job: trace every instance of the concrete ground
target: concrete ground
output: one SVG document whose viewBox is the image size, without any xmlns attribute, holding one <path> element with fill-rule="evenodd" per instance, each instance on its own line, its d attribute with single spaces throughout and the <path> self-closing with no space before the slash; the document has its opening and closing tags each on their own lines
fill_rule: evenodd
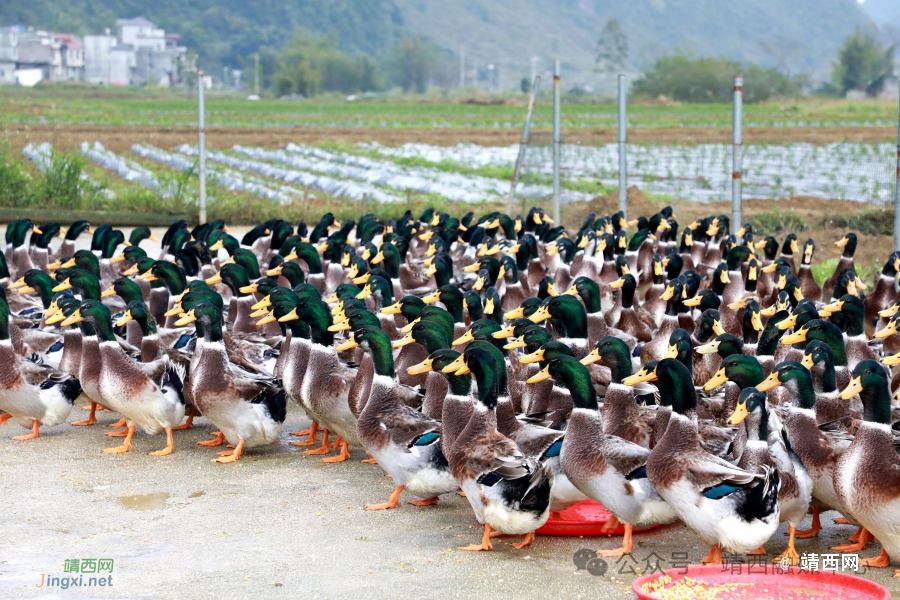
<svg viewBox="0 0 900 600">
<path fill-rule="evenodd" d="M 136 434 L 133 451 L 120 455 L 103 455 L 100 449 L 120 443 L 103 435 L 118 417 L 104 412 L 92 427 L 63 426 L 44 429 L 38 439 L 22 442 L 9 439 L 26 431 L 12 422 L 0 428 L 0 520 L 0 598 L 224 598 L 366 598 L 529 597 L 602 598 L 632 597 L 630 583 L 654 563 L 668 569 L 685 558 L 695 564 L 708 550 L 686 527 L 675 525 L 636 535 L 633 559 L 608 559 L 605 575 L 594 575 L 576 566 L 575 555 L 579 550 L 617 547 L 622 538 L 576 538 L 538 537 L 533 545 L 518 551 L 509 545 L 520 537 L 495 540 L 493 553 L 459 552 L 456 547 L 478 542 L 482 533 L 465 499 L 451 494 L 428 508 L 408 505 L 382 512 L 364 512 L 365 502 L 385 502 L 394 487 L 377 466 L 359 463 L 366 456 L 359 450 L 345 463 L 327 464 L 288 445 L 290 432 L 309 426 L 299 410 L 291 406 L 280 445 L 249 451 L 237 464 L 212 464 L 216 449 L 197 447 L 196 442 L 207 439 L 214 427 L 201 417 L 192 430 L 176 432 L 176 452 L 168 457 L 150 457 L 146 453 L 164 447 L 164 438 Z M 42 576 L 65 577 L 64 560 L 113 559 L 112 587 L 40 587 Z M 834 525 L 829 512 L 822 519 L 825 529 L 814 539 L 797 541 L 798 552 L 821 554 L 847 538 L 855 528 Z M 900 579 L 892 579 L 893 568 L 867 571 L 863 576 L 880 582 L 900 598 Z M 782 553 L 786 542 L 786 525 L 765 545 L 770 557 Z M 872 544 L 860 557 L 877 556 L 879 547 Z M 68 421 L 84 418 L 79 405 Z"/>
<path fill-rule="evenodd" d="M 146 455 L 164 445 L 163 437 L 136 436 L 134 450 L 122 455 L 103 455 L 100 449 L 120 443 L 102 435 L 117 417 L 104 412 L 95 426 L 49 428 L 37 439 L 21 443 L 8 439 L 25 431 L 12 423 L 0 428 L 0 464 L 4 491 L 0 505 L 4 533 L 0 539 L 0 597 L 91 597 L 184 598 L 261 597 L 371 598 L 520 597 L 614 598 L 630 595 L 630 583 L 653 562 L 672 568 L 674 552 L 686 552 L 689 560 L 696 563 L 708 550 L 690 531 L 679 524 L 636 535 L 635 561 L 609 559 L 605 576 L 594 576 L 576 567 L 573 557 L 581 549 L 613 548 L 621 539 L 538 537 L 533 545 L 519 551 L 507 545 L 519 538 L 495 540 L 493 553 L 459 552 L 456 547 L 480 541 L 481 532 L 465 499 L 454 495 L 442 498 L 436 505 L 366 513 L 364 503 L 386 501 L 393 486 L 377 466 L 360 463 L 361 451 L 342 464 L 327 464 L 287 444 L 249 451 L 237 464 L 211 464 L 215 449 L 197 447 L 214 428 L 201 418 L 193 430 L 176 432 L 176 453 L 163 458 Z M 42 574 L 62 577 L 65 559 L 114 559 L 113 588 L 38 588 Z M 853 527 L 832 525 L 829 512 L 823 519 L 825 528 L 818 538 L 798 541 L 798 551 L 824 553 L 851 534 Z M 900 597 L 900 580 L 891 579 L 892 569 L 866 572 Z M 772 557 L 785 549 L 784 524 L 766 547 Z M 281 436 L 308 425 L 293 408 Z M 871 546 L 861 556 L 876 556 L 878 547 Z"/>
</svg>

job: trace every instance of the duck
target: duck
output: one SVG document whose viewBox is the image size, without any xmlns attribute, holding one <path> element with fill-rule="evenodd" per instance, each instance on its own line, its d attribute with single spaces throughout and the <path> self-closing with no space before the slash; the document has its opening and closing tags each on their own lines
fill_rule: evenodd
<svg viewBox="0 0 900 600">
<path fill-rule="evenodd" d="M 786 237 L 782 245 L 779 257 L 787 263 L 792 273 L 796 273 L 797 271 L 796 265 L 793 256 L 799 253 L 798 239 L 795 233 L 791 232 Z M 828 289 L 827 282 L 825 288 Z"/>
<path fill-rule="evenodd" d="M 867 335 L 871 335 L 875 333 L 881 312 L 886 310 L 893 306 L 898 300 L 898 294 L 895 288 L 895 284 L 900 268 L 900 252 L 893 252 L 885 263 L 874 289 L 863 301 L 865 308 L 865 317 L 864 322 Z"/>
<path fill-rule="evenodd" d="M 646 463 L 646 473 L 650 484 L 681 520 L 699 536 L 702 541 L 711 547 L 710 553 L 701 561 L 705 564 L 721 564 L 723 550 L 733 553 L 745 553 L 758 548 L 774 534 L 778 527 L 780 512 L 778 503 L 779 473 L 767 465 L 762 466 L 761 472 L 751 473 L 709 453 L 701 445 L 696 417 L 697 399 L 690 374 L 681 362 L 675 359 L 662 359 L 653 371 L 657 386 L 662 388 L 661 397 L 671 398 L 672 414 L 665 432 L 659 442 L 650 453 Z"/>
<path fill-rule="evenodd" d="M 848 513 L 835 492 L 833 473 L 835 464 L 850 442 L 841 435 L 831 435 L 819 429 L 819 421 L 817 416 L 816 395 L 809 370 L 799 362 L 785 361 L 779 363 L 767 379 L 756 388 L 763 392 L 778 386 L 785 386 L 790 391 L 791 401 L 786 406 L 783 430 L 792 458 L 805 468 L 812 482 L 813 516 L 811 529 L 796 532 L 795 537 L 800 538 L 815 537 L 821 529 L 819 518 L 820 510 L 836 510 L 848 518 Z M 839 551 L 852 551 L 854 545 L 842 545 L 832 548 Z M 855 550 L 863 548 L 864 544 Z"/>
<path fill-rule="evenodd" d="M 826 296 L 835 286 L 841 273 L 848 269 L 855 271 L 854 255 L 857 247 L 858 241 L 857 235 L 852 232 L 847 232 L 841 239 L 834 243 L 836 247 L 842 248 L 842 254 L 834 271 L 825 281 L 823 286 Z M 828 301 L 833 298 L 827 298 Z"/>
<path fill-rule="evenodd" d="M 176 323 L 180 327 L 199 321 L 202 325 L 202 336 L 198 343 L 201 349 L 200 357 L 191 363 L 190 392 L 191 401 L 203 415 L 214 424 L 234 449 L 221 452 L 215 463 L 230 463 L 240 459 L 245 449 L 278 443 L 287 408 L 285 392 L 272 385 L 259 384 L 253 385 L 233 375 L 223 336 L 224 320 L 220 309 L 209 302 L 198 302 Z"/>
<path fill-rule="evenodd" d="M 491 550 L 491 531 L 495 530 L 501 533 L 526 536 L 522 543 L 512 544 L 517 550 L 528 545 L 534 540 L 534 531 L 545 524 L 549 516 L 551 490 L 554 478 L 552 468 L 524 455 L 515 443 L 497 430 L 496 408 L 499 396 L 500 372 L 503 368 L 488 350 L 480 347 L 466 348 L 461 369 L 469 370 L 477 383 L 478 398 L 468 423 L 460 434 L 448 460 L 451 471 L 463 491 L 479 522 L 484 524 L 484 532 L 481 543 L 459 548 L 465 551 L 480 551 Z"/>
<path fill-rule="evenodd" d="M 650 320 L 639 307 L 634 306 L 634 297 L 637 283 L 633 275 L 626 273 L 618 280 L 609 284 L 612 289 L 620 289 L 622 306 L 618 319 L 611 327 L 623 332 L 643 343 L 650 342 L 653 338 L 651 330 L 648 324 Z"/>
<path fill-rule="evenodd" d="M 634 525 L 643 526 L 674 521 L 677 517 L 647 482 L 644 466 L 651 452 L 646 448 L 606 432 L 605 416 L 601 417 L 597 396 L 585 366 L 571 357 L 563 355 L 552 358 L 541 372 L 528 381 L 538 382 L 543 376 L 558 379 L 571 393 L 574 406 L 561 447 L 560 463 L 563 471 L 571 483 L 584 494 L 606 506 L 616 518 L 608 528 L 617 529 L 620 522 L 625 524 L 625 532 L 622 547 L 615 550 L 600 550 L 601 556 L 617 556 L 631 552 L 634 548 L 631 533 Z"/>
<path fill-rule="evenodd" d="M 64 238 L 58 250 L 53 256 L 56 260 L 61 257 L 71 257 L 75 251 L 75 245 L 79 237 L 84 233 L 91 235 L 94 233 L 88 220 L 77 220 L 71 224 L 64 234 Z"/>
<path fill-rule="evenodd" d="M 651 319 L 654 326 L 658 327 L 665 313 L 665 307 L 666 303 L 660 297 L 665 290 L 666 284 L 666 273 L 662 258 L 659 254 L 655 254 L 652 258 L 650 270 L 653 274 L 651 286 L 647 290 L 644 296 L 643 309 Z"/>
<path fill-rule="evenodd" d="M 388 502 L 380 504 L 366 504 L 366 510 L 382 510 L 399 507 L 399 496 L 404 489 L 421 499 L 409 502 L 418 505 L 427 505 L 436 502 L 439 496 L 460 489 L 439 446 L 441 423 L 411 408 L 397 392 L 400 388 L 394 370 L 390 339 L 376 326 L 364 326 L 353 330 L 352 343 L 362 347 L 372 355 L 375 369 L 369 397 L 357 421 L 357 435 L 362 445 L 391 477 L 396 487 Z"/>
<path fill-rule="evenodd" d="M 584 306 L 580 300 L 570 295 L 562 295 L 560 296 L 551 296 L 545 299 L 538 310 L 528 318 L 536 325 L 549 319 L 560 340 L 571 348 L 576 358 L 582 358 L 589 353 L 587 313 Z"/>
<path fill-rule="evenodd" d="M 830 316 L 839 313 L 844 317 L 845 332 L 843 338 L 846 351 L 848 368 L 852 370 L 861 360 L 877 360 L 877 356 L 874 350 L 870 347 L 864 326 L 865 308 L 863 301 L 857 295 L 847 294 L 823 307 L 823 311 Z"/>
<path fill-rule="evenodd" d="M 781 344 L 785 346 L 817 340 L 827 343 L 833 352 L 835 371 L 835 377 L 838 388 L 843 389 L 848 385 L 850 381 L 847 352 L 842 333 L 838 327 L 832 323 L 821 319 L 813 319 L 797 328 L 790 334 L 784 336 L 780 339 Z"/>
<path fill-rule="evenodd" d="M 816 281 L 813 275 L 812 268 L 812 261 L 816 247 L 814 240 L 810 238 L 804 244 L 801 262 L 797 275 L 800 281 L 800 289 L 804 297 L 818 303 L 821 300 L 823 288 Z"/>
<path fill-rule="evenodd" d="M 122 453 L 130 450 L 136 427 L 140 425 L 145 432 L 152 435 L 165 431 L 167 439 L 166 448 L 149 453 L 152 457 L 172 454 L 174 447 L 172 429 L 180 424 L 185 415 L 181 376 L 167 357 L 150 363 L 138 363 L 125 353 L 119 345 L 113 333 L 110 310 L 97 300 L 84 300 L 78 308 L 60 324 L 64 327 L 86 320 L 98 342 L 99 371 L 96 375 L 96 393 L 104 406 L 120 413 L 126 421 L 126 434 L 122 446 L 104 449 L 104 453 Z M 92 363 L 94 358 L 85 352 L 86 340 L 82 342 L 82 382 L 84 381 L 85 365 L 92 371 L 97 371 L 97 365 Z"/>
<path fill-rule="evenodd" d="M 863 404 L 862 422 L 851 443 L 836 460 L 833 471 L 834 489 L 842 505 L 862 527 L 883 544 L 879 557 L 859 561 L 862 567 L 888 567 L 891 559 L 900 561 L 900 541 L 897 534 L 900 529 L 900 475 L 900 462 L 891 425 L 891 396 L 886 372 L 878 362 L 866 359 L 857 364 L 853 370 L 850 384 L 840 393 L 841 400 L 848 400 L 859 395 Z M 893 575 L 900 576 L 900 568 Z"/>
<path fill-rule="evenodd" d="M 609 329 L 601 308 L 600 288 L 597 283 L 583 276 L 579 276 L 572 281 L 571 285 L 564 293 L 568 295 L 578 296 L 584 304 L 588 322 L 588 340 L 591 345 L 601 338 L 606 336 Z"/>
<path fill-rule="evenodd" d="M 795 546 L 797 528 L 802 522 L 808 511 L 811 499 L 812 482 L 809 475 L 800 463 L 791 457 L 784 441 L 781 422 L 775 413 L 768 413 L 766 394 L 754 387 L 742 390 L 735 410 L 728 420 L 730 426 L 743 426 L 747 437 L 747 443 L 736 466 L 748 472 L 757 472 L 762 464 L 777 470 L 779 479 L 778 502 L 781 521 L 787 521 L 789 528 L 789 539 L 786 551 L 774 559 L 775 564 L 799 564 L 800 556 Z"/>
<path fill-rule="evenodd" d="M 666 312 L 658 329 L 652 340 L 643 346 L 640 352 L 641 364 L 646 365 L 649 361 L 661 359 L 666 353 L 668 346 L 668 340 L 674 330 L 679 328 L 679 315 L 681 309 L 684 286 L 682 281 L 675 279 L 669 281 L 661 299 L 666 302 Z"/>
<path fill-rule="evenodd" d="M 10 337 L 10 315 L 9 306 L 4 298 L 0 297 L 0 355 L 3 359 L 0 368 L 0 409 L 6 413 L 0 416 L 0 424 L 12 418 L 21 426 L 32 431 L 27 434 L 11 438 L 18 441 L 34 439 L 40 435 L 40 427 L 53 427 L 63 424 L 71 413 L 75 401 L 81 393 L 80 381 L 66 372 L 49 368 L 32 359 L 23 357 L 16 352 Z"/>
</svg>

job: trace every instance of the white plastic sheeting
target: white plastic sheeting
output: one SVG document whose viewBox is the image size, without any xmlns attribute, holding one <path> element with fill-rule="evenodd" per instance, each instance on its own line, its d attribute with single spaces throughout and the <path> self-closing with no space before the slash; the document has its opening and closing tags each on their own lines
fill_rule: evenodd
<svg viewBox="0 0 900 600">
<path fill-rule="evenodd" d="M 44 174 L 51 167 L 53 146 L 47 142 L 42 142 L 36 145 L 31 142 L 23 148 L 22 153 L 30 161 L 35 163 L 37 167 Z M 111 190 L 103 187 L 83 171 L 80 175 L 80 179 L 99 189 L 101 193 L 110 199 L 115 198 L 115 193 Z"/>
<path fill-rule="evenodd" d="M 342 196 L 361 201 L 366 193 L 371 200 L 381 202 L 395 202 L 401 200 L 399 196 L 372 185 L 363 185 L 353 181 L 344 181 L 325 175 L 321 175 L 304 170 L 287 169 L 270 164 L 264 160 L 272 160 L 270 151 L 259 148 L 252 148 L 235 145 L 234 150 L 249 157 L 262 160 L 250 160 L 217 151 L 207 151 L 207 160 L 226 165 L 234 168 L 252 172 L 293 185 L 301 185 L 337 196 Z M 183 145 L 175 149 L 182 153 L 198 152 L 195 148 Z"/>
<path fill-rule="evenodd" d="M 300 193 L 298 189 L 285 186 L 271 185 L 253 176 L 246 176 L 236 170 L 225 167 L 218 167 L 209 172 L 209 178 L 217 185 L 231 191 L 245 191 L 282 204 L 290 203 L 292 199 Z M 144 144 L 135 144 L 132 148 L 132 152 L 137 155 L 162 164 L 183 172 L 187 172 L 195 167 L 197 150 L 187 145 L 182 145 L 177 150 L 182 153 L 172 153 L 156 147 Z"/>
<path fill-rule="evenodd" d="M 839 143 L 824 145 L 795 143 L 782 145 L 753 144 L 744 146 L 743 194 L 748 197 L 778 198 L 802 195 L 877 203 L 890 202 L 893 191 L 895 147 L 890 144 Z M 630 144 L 628 148 L 628 183 L 651 193 L 672 195 L 700 202 L 730 199 L 732 146 L 726 144 L 702 144 L 689 146 Z M 513 164 L 519 146 L 492 147 L 464 144 L 446 147 L 415 143 L 392 147 L 371 143 L 360 146 L 387 157 L 398 158 L 416 157 L 435 163 L 447 161 L 471 168 Z M 562 172 L 564 179 L 592 178 L 604 185 L 617 186 L 618 145 L 587 146 L 564 144 L 562 150 Z M 552 151 L 550 147 L 533 145 L 528 148 L 524 170 L 547 175 L 552 174 Z"/>
<path fill-rule="evenodd" d="M 265 151 L 268 158 L 296 166 L 353 178 L 395 189 L 410 190 L 423 194 L 435 194 L 454 201 L 478 202 L 505 198 L 509 192 L 510 182 L 500 179 L 445 171 L 437 168 L 401 166 L 390 160 L 381 160 L 350 154 L 333 152 L 310 146 L 290 143 L 285 147 L 285 151 Z M 517 185 L 516 195 L 531 198 L 542 198 L 552 195 L 552 188 L 548 186 L 527 184 L 520 181 Z M 590 199 L 592 195 L 565 189 L 561 191 L 561 203 Z M 516 159 L 514 155 L 510 164 Z"/>
<path fill-rule="evenodd" d="M 108 150 L 99 142 L 82 142 L 81 147 L 81 153 L 95 163 L 113 172 L 127 181 L 133 182 L 158 193 L 165 198 L 170 197 L 173 193 L 167 189 L 162 189 L 160 183 L 152 172 L 136 162 L 123 158 Z"/>
</svg>

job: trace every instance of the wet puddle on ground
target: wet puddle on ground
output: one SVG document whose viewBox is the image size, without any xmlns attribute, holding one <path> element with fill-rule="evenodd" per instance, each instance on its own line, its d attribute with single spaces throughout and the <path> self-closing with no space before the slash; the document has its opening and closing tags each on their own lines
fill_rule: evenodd
<svg viewBox="0 0 900 600">
<path fill-rule="evenodd" d="M 134 510 L 151 510 L 165 507 L 167 499 L 172 495 L 168 493 L 163 492 L 140 495 L 123 497 L 118 499 L 124 508 Z"/>
</svg>

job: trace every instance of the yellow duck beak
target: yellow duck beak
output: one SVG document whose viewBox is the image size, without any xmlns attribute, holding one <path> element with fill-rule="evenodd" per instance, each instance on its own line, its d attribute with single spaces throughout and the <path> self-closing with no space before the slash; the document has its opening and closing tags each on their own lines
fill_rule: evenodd
<svg viewBox="0 0 900 600">
<path fill-rule="evenodd" d="M 395 314 L 400 314 L 402 307 L 402 303 L 399 301 L 387 307 L 384 307 L 381 311 L 382 314 L 390 315 Z"/>
<path fill-rule="evenodd" d="M 851 399 L 863 391 L 863 387 L 861 383 L 861 377 L 856 377 L 851 379 L 850 384 L 841 392 L 840 397 L 843 400 L 849 400 Z"/>
<path fill-rule="evenodd" d="M 401 334 L 402 333 L 409 333 L 415 325 L 417 323 L 421 321 L 421 317 L 418 317 L 404 326 L 400 329 Z"/>
<path fill-rule="evenodd" d="M 279 265 L 278 267 L 271 269 L 270 269 L 266 271 L 266 275 L 270 277 L 275 277 L 281 275 L 283 270 L 283 266 Z"/>
<path fill-rule="evenodd" d="M 392 347 L 397 348 L 411 344 L 416 342 L 411 333 L 406 334 L 403 338 L 392 342 Z"/>
<path fill-rule="evenodd" d="M 842 238 L 842 239 L 836 242 L 835 241 L 835 246 L 842 248 L 846 246 L 849 242 L 849 238 L 845 237 Z"/>
<path fill-rule="evenodd" d="M 180 302 L 176 302 L 172 308 L 163 314 L 167 317 L 180 315 L 184 311 Z"/>
<path fill-rule="evenodd" d="M 719 320 L 714 320 L 712 327 L 713 332 L 714 332 L 716 336 L 721 335 L 726 332 L 725 331 L 721 324 Z"/>
<path fill-rule="evenodd" d="M 551 379 L 551 375 L 549 373 L 549 365 L 548 365 L 538 373 L 531 377 L 526 380 L 526 383 L 532 384 L 546 380 Z"/>
<path fill-rule="evenodd" d="M 358 299 L 364 299 L 372 295 L 371 284 L 366 284 L 362 291 L 355 297 Z"/>
<path fill-rule="evenodd" d="M 664 292 L 660 295 L 660 300 L 664 301 L 668 301 L 670 299 L 674 296 L 674 286 L 667 286 Z"/>
<path fill-rule="evenodd" d="M 485 304 L 483 312 L 488 315 L 492 315 L 495 309 L 494 302 L 494 298 L 489 298 Z"/>
<path fill-rule="evenodd" d="M 507 350 L 511 350 L 520 348 L 524 348 L 527 345 L 524 340 L 524 334 L 512 342 L 506 344 L 502 347 Z"/>
<path fill-rule="evenodd" d="M 897 333 L 896 322 L 892 320 L 883 328 L 874 334 L 874 338 L 881 339 L 889 337 Z"/>
<path fill-rule="evenodd" d="M 804 327 L 799 330 L 791 334 L 785 336 L 781 338 L 780 342 L 785 345 L 790 345 L 807 341 L 807 333 L 808 329 Z"/>
<path fill-rule="evenodd" d="M 889 319 L 895 315 L 900 309 L 900 303 L 896 303 L 888 308 L 883 310 L 878 313 L 881 318 Z"/>
<path fill-rule="evenodd" d="M 714 340 L 710 342 L 697 347 L 694 350 L 699 354 L 707 355 L 716 353 L 721 342 Z"/>
<path fill-rule="evenodd" d="M 376 255 L 372 260 L 371 263 L 373 264 L 377 264 L 381 263 L 384 259 L 384 255 L 382 250 L 379 250 L 379 251 Z"/>
<path fill-rule="evenodd" d="M 114 264 L 115 263 L 121 262 L 126 260 L 124 253 L 119 253 L 121 254 L 117 255 L 110 259 L 110 263 Z"/>
<path fill-rule="evenodd" d="M 187 314 L 178 320 L 175 324 L 176 326 L 181 327 L 185 326 L 197 320 L 195 313 L 195 309 L 191 309 Z"/>
<path fill-rule="evenodd" d="M 357 277 L 351 279 L 352 283 L 358 285 L 367 283 L 370 277 L 371 277 L 371 273 L 367 272 Z"/>
<path fill-rule="evenodd" d="M 61 327 L 69 326 L 82 321 L 83 319 L 80 312 L 80 307 L 71 315 L 61 323 Z"/>
<path fill-rule="evenodd" d="M 56 292 L 64 291 L 70 289 L 73 287 L 67 278 L 66 281 L 57 285 L 53 287 L 51 291 Z"/>
<path fill-rule="evenodd" d="M 678 354 L 677 346 L 673 345 L 669 345 L 666 353 L 663 359 L 672 358 L 677 358 Z"/>
<path fill-rule="evenodd" d="M 287 322 L 299 319 L 296 307 L 289 312 L 289 313 L 278 319 L 279 322 Z"/>
<path fill-rule="evenodd" d="M 477 273 L 480 269 L 480 262 L 477 262 L 472 264 L 465 267 L 464 267 L 463 271 L 469 273 Z"/>
<path fill-rule="evenodd" d="M 266 295 L 263 299 L 251 306 L 251 310 L 257 310 L 265 308 L 271 306 L 271 299 L 270 295 Z"/>
<path fill-rule="evenodd" d="M 813 369 L 814 363 L 811 354 L 804 354 L 804 355 L 800 363 L 809 370 Z"/>
<path fill-rule="evenodd" d="M 247 286 L 239 287 L 239 291 L 243 293 L 248 294 L 256 293 L 258 289 L 258 283 L 255 282 Z"/>
<path fill-rule="evenodd" d="M 433 361 L 431 358 L 428 358 L 423 361 L 417 364 L 412 366 L 407 369 L 408 374 L 413 375 L 423 374 L 429 372 L 433 371 L 432 365 Z"/>
<path fill-rule="evenodd" d="M 441 372 L 446 374 L 449 373 L 454 373 L 461 369 L 466 367 L 463 355 L 460 355 L 450 364 L 443 368 Z"/>
<path fill-rule="evenodd" d="M 581 364 L 588 366 L 602 360 L 599 351 L 595 348 L 586 356 L 580 360 Z"/>
<path fill-rule="evenodd" d="M 706 391 L 709 391 L 718 387 L 729 381 L 724 368 L 718 370 L 714 376 L 705 384 L 703 389 Z"/>
<path fill-rule="evenodd" d="M 759 392 L 765 392 L 775 388 L 782 384 L 777 371 L 773 371 L 763 382 L 756 386 Z"/>
<path fill-rule="evenodd" d="M 436 291 L 422 298 L 424 303 L 429 304 L 434 303 L 440 301 L 440 291 Z"/>
<path fill-rule="evenodd" d="M 504 313 L 504 317 L 508 320 L 513 320 L 517 318 L 520 318 L 524 316 L 524 308 L 520 306 L 520 307 L 516 308 L 511 311 Z"/>
<path fill-rule="evenodd" d="M 479 276 L 474 285 L 473 284 L 473 289 L 477 291 L 479 291 L 484 287 L 485 281 L 483 276 Z"/>
<path fill-rule="evenodd" d="M 66 318 L 63 312 L 57 308 L 57 310 L 45 319 L 45 325 L 52 325 L 64 320 Z"/>
<path fill-rule="evenodd" d="M 702 301 L 702 297 L 699 293 L 694 297 L 683 301 L 683 305 L 691 307 L 695 307 L 700 305 Z"/>
<path fill-rule="evenodd" d="M 546 306 L 541 306 L 536 312 L 532 314 L 529 318 L 533 323 L 539 323 L 543 321 L 547 320 L 551 318 L 549 311 Z"/>
<path fill-rule="evenodd" d="M 608 284 L 609 286 L 610 287 L 614 289 L 618 289 L 623 287 L 625 282 L 624 278 L 620 278 Z"/>
<path fill-rule="evenodd" d="M 209 285 L 217 284 L 222 282 L 221 272 L 220 272 L 218 273 L 217 273 L 213 276 L 205 280 L 205 282 Z M 139 277 L 140 278 L 144 276 Z"/>
<path fill-rule="evenodd" d="M 470 330 L 463 335 L 453 341 L 451 345 L 459 345 L 467 343 L 473 341 L 474 337 Z"/>
<path fill-rule="evenodd" d="M 883 358 L 881 362 L 886 365 L 891 366 L 895 366 L 900 365 L 900 353 Z"/>
<path fill-rule="evenodd" d="M 492 337 L 496 339 L 505 339 L 514 336 L 514 329 L 511 325 L 501 330 L 492 334 Z"/>
<path fill-rule="evenodd" d="M 126 325 L 129 322 L 133 320 L 130 310 L 129 310 L 124 313 L 124 315 L 116 322 L 116 326 L 119 327 Z"/>
<path fill-rule="evenodd" d="M 358 347 L 358 343 L 355 340 L 355 333 L 350 338 L 350 339 L 343 343 L 339 345 L 335 348 L 336 352 L 341 352 L 349 350 Z"/>
<path fill-rule="evenodd" d="M 730 426 L 735 426 L 740 424 L 748 415 L 747 406 L 747 402 L 738 402 L 737 406 L 732 414 L 728 419 L 726 423 Z"/>
<path fill-rule="evenodd" d="M 523 356 L 519 358 L 519 362 L 523 364 L 529 364 L 543 361 L 544 353 L 543 347 L 534 352 Z"/>
<path fill-rule="evenodd" d="M 330 332 L 337 332 L 351 329 L 350 328 L 349 321 L 333 324 L 326 329 Z"/>
<path fill-rule="evenodd" d="M 638 373 L 623 379 L 622 384 L 629 386 L 633 386 L 640 383 L 656 381 L 657 377 L 656 370 L 649 372 L 643 367 Z"/>
</svg>

